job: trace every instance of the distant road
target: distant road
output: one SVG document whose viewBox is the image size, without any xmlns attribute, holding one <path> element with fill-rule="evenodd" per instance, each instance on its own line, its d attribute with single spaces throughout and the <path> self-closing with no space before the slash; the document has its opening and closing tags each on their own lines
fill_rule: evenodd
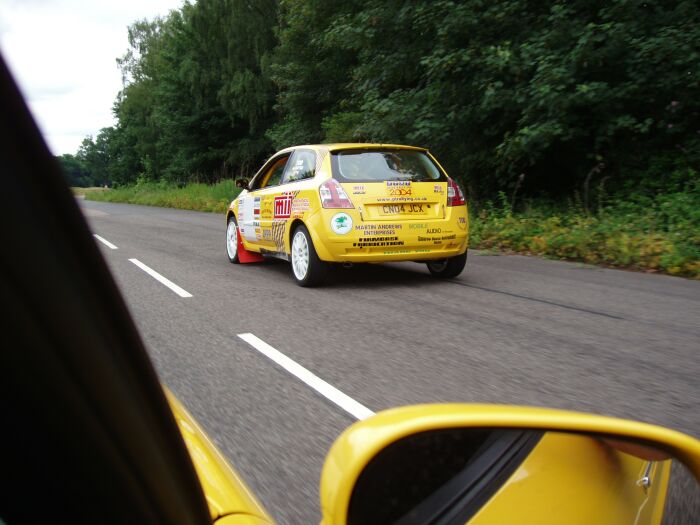
<svg viewBox="0 0 700 525">
<path fill-rule="evenodd" d="M 225 219 L 222 215 L 80 200 L 81 205 L 132 312 L 161 377 L 200 422 L 281 524 L 319 522 L 318 484 L 323 458 L 336 436 L 366 410 L 375 411 L 399 405 L 429 402 L 485 402 L 556 407 L 614 415 L 662 424 L 700 437 L 700 282 L 517 256 L 495 256 L 470 252 L 465 273 L 451 282 L 434 281 L 423 264 L 403 263 L 339 269 L 328 287 L 304 290 L 293 283 L 288 263 L 274 261 L 253 265 L 230 265 L 225 254 Z M 293 374 L 293 365 L 301 366 L 358 405 L 341 406 L 340 398 L 324 397 Z M 283 356 L 278 363 L 238 335 L 250 333 Z"/>
</svg>

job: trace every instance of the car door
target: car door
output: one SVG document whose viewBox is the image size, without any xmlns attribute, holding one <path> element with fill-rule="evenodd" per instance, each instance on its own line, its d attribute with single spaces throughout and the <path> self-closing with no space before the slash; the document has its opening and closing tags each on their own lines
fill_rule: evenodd
<svg viewBox="0 0 700 525">
<path fill-rule="evenodd" d="M 278 186 L 269 188 L 272 199 L 272 218 L 269 224 L 270 232 L 270 239 L 276 253 L 286 253 L 285 240 L 288 236 L 290 224 L 297 214 L 295 208 L 296 204 L 301 204 L 303 210 L 303 202 L 308 203 L 308 199 L 298 199 L 302 185 L 298 183 L 314 177 L 315 171 L 316 156 L 313 150 L 307 149 L 297 149 L 293 153 L 286 165 L 282 179 Z"/>
<path fill-rule="evenodd" d="M 260 185 L 249 194 L 242 203 L 244 224 L 243 237 L 257 247 L 271 253 L 282 254 L 286 253 L 285 242 L 293 212 L 293 202 L 298 193 L 298 182 L 312 178 L 315 173 L 315 152 L 307 149 L 298 149 L 271 159 L 260 177 Z"/>
<path fill-rule="evenodd" d="M 275 244 L 272 237 L 272 223 L 274 216 L 274 197 L 282 180 L 291 152 L 286 152 L 269 160 L 252 182 L 250 191 L 240 200 L 238 217 L 240 233 L 247 248 L 253 247 L 270 251 L 274 251 Z"/>
</svg>

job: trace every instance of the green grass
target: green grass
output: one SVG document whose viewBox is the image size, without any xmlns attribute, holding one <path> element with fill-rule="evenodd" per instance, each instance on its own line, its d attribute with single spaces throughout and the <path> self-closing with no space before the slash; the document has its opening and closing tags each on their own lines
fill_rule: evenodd
<svg viewBox="0 0 700 525">
<path fill-rule="evenodd" d="M 91 193 L 102 192 L 106 191 L 106 188 L 100 187 L 71 187 L 71 189 L 75 195 L 86 195 Z"/>
<path fill-rule="evenodd" d="M 635 196 L 599 204 L 596 213 L 586 213 L 579 204 L 529 203 L 524 211 L 512 213 L 505 198 L 500 206 L 488 203 L 471 208 L 470 231 L 470 247 L 492 251 L 529 254 L 552 258 L 579 261 L 586 263 L 658 272 L 700 279 L 700 181 L 683 191 L 652 196 Z M 224 212 L 230 203 L 241 191 L 230 179 L 214 185 L 192 184 L 180 187 L 160 182 L 141 182 L 136 185 L 103 191 L 87 191 L 85 199 L 118 202 L 214 212 Z"/>
<path fill-rule="evenodd" d="M 112 202 L 118 202 L 212 212 L 225 212 L 229 204 L 241 191 L 232 180 L 225 180 L 213 185 L 194 183 L 181 187 L 161 182 L 140 182 L 132 186 L 126 186 L 99 193 L 87 193 L 85 199 Z"/>
<path fill-rule="evenodd" d="M 553 258 L 580 261 L 587 263 L 663 273 L 700 279 L 700 183 L 686 191 L 652 196 L 634 196 L 624 200 L 614 200 L 603 205 L 594 213 L 588 213 L 572 204 L 565 207 L 542 203 L 529 205 L 525 211 L 513 213 L 505 206 L 497 207 L 489 203 L 472 213 L 470 245 L 475 248 L 529 254 Z"/>
</svg>

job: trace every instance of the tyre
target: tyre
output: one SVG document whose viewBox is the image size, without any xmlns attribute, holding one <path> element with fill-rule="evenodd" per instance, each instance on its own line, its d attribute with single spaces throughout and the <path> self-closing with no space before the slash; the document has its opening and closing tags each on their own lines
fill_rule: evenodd
<svg viewBox="0 0 700 525">
<path fill-rule="evenodd" d="M 228 219 L 226 234 L 226 250 L 229 261 L 234 264 L 239 264 L 240 262 L 238 251 L 238 235 L 239 235 L 237 223 L 235 218 L 232 214 Z"/>
<path fill-rule="evenodd" d="M 317 286 L 325 281 L 328 271 L 329 264 L 320 260 L 313 245 L 310 234 L 305 226 L 301 225 L 295 229 L 292 238 L 290 259 L 292 268 L 292 274 L 297 284 L 303 287 L 310 287 Z"/>
<path fill-rule="evenodd" d="M 430 261 L 426 263 L 429 271 L 434 277 L 447 279 L 448 278 L 453 278 L 459 275 L 463 270 L 466 264 L 467 258 L 467 254 L 466 250 L 463 254 L 453 257 L 434 261 Z"/>
</svg>

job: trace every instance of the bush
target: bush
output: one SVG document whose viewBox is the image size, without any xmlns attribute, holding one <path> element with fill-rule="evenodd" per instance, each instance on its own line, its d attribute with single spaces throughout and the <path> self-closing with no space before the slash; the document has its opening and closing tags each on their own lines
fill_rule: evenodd
<svg viewBox="0 0 700 525">
<path fill-rule="evenodd" d="M 615 266 L 654 271 L 700 279 L 700 182 L 696 176 L 682 191 L 655 195 L 639 194 L 623 199 L 619 197 L 611 199 L 590 215 L 578 205 L 558 206 L 546 202 L 530 203 L 525 211 L 513 212 L 503 198 L 499 207 L 489 202 L 472 210 L 471 229 L 471 246 L 481 248 L 494 249 Z"/>
</svg>

